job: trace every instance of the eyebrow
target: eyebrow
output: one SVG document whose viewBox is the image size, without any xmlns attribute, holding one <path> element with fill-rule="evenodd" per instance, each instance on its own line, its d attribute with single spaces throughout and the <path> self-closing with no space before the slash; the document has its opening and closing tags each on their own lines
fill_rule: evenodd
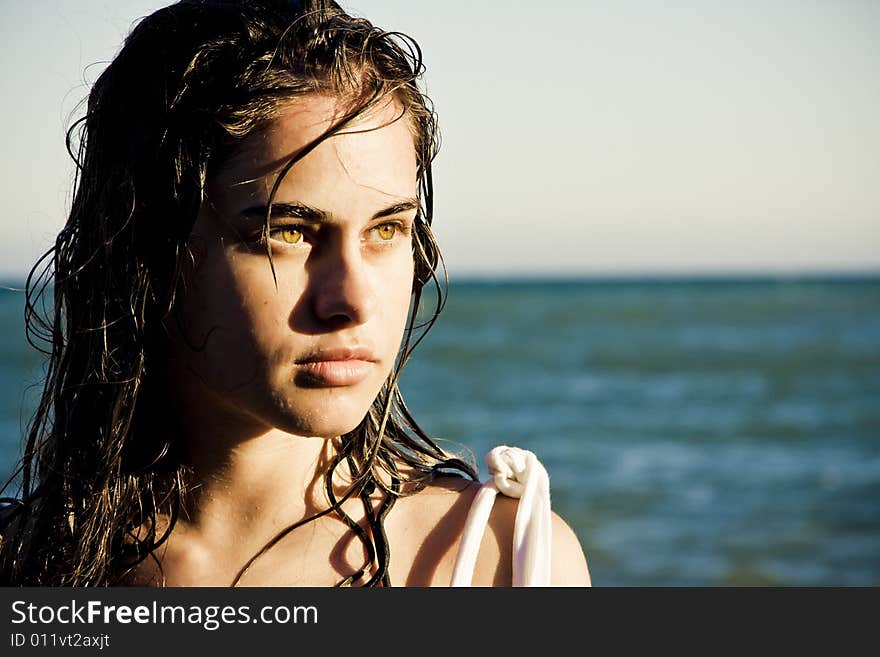
<svg viewBox="0 0 880 657">
<path fill-rule="evenodd" d="M 293 203 L 278 202 L 271 205 L 272 218 L 294 218 L 316 223 L 327 222 L 331 215 L 324 211 L 302 203 L 293 202 Z M 409 198 L 395 203 L 375 213 L 370 219 L 373 220 L 419 209 L 420 204 L 417 198 Z M 257 205 L 249 207 L 242 211 L 242 215 L 252 218 L 265 219 L 270 207 L 266 205 Z"/>
</svg>

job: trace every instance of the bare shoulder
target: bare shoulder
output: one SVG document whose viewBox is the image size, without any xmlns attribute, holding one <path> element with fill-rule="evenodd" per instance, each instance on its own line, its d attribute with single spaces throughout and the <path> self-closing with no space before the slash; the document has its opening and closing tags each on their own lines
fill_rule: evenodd
<svg viewBox="0 0 880 657">
<path fill-rule="evenodd" d="M 554 511 L 552 517 L 552 548 L 551 585 L 558 586 L 587 587 L 591 586 L 591 578 L 584 550 L 576 534 L 566 521 Z"/>
<path fill-rule="evenodd" d="M 388 516 L 385 525 L 391 547 L 391 579 L 394 586 L 447 586 L 451 578 L 455 558 L 469 509 L 480 484 L 461 477 L 443 476 L 436 479 L 419 492 L 399 499 Z"/>
<path fill-rule="evenodd" d="M 449 586 L 469 510 L 482 484 L 458 477 L 440 477 L 417 494 L 400 499 L 385 523 L 392 549 L 392 581 L 398 586 Z M 519 500 L 497 495 L 479 549 L 471 586 L 480 587 L 503 587 L 512 585 L 513 535 Z M 552 543 L 551 586 L 590 586 L 590 576 L 585 555 L 576 534 L 562 517 L 552 512 Z"/>
<path fill-rule="evenodd" d="M 473 580 L 473 586 L 511 586 L 513 578 L 512 566 L 513 560 L 513 535 L 519 500 L 499 495 L 496 500 L 488 525 L 486 534 L 481 545 Z M 585 587 L 592 585 L 586 558 L 579 539 L 567 522 L 557 512 L 552 512 L 552 524 L 551 587 Z"/>
</svg>

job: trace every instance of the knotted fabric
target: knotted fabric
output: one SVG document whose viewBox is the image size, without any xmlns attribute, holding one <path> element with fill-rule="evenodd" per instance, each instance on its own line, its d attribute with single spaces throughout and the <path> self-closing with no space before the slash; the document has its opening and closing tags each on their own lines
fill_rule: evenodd
<svg viewBox="0 0 880 657">
<path fill-rule="evenodd" d="M 454 587 L 470 586 L 480 546 L 496 496 L 499 492 L 513 498 L 519 498 L 513 534 L 513 587 L 549 586 L 552 537 L 549 476 L 533 452 L 503 445 L 494 448 L 485 456 L 491 478 L 479 490 L 472 503 L 466 521 L 450 585 Z"/>
</svg>

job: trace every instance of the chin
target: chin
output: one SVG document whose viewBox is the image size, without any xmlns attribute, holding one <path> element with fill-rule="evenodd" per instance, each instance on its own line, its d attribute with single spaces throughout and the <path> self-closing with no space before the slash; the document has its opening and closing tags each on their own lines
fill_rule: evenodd
<svg viewBox="0 0 880 657">
<path fill-rule="evenodd" d="M 355 429 L 360 423 L 364 416 L 362 416 L 350 422 L 343 422 L 303 421 L 299 418 L 283 426 L 277 427 L 286 432 L 296 436 L 324 438 L 328 440 L 348 433 Z"/>
<path fill-rule="evenodd" d="M 307 403 L 300 394 L 296 401 L 290 400 L 279 410 L 280 416 L 275 423 L 276 427 L 296 435 L 330 438 L 345 434 L 355 429 L 366 416 L 375 397 L 366 397 L 359 395 L 340 394 L 335 391 L 323 391 L 325 395 L 308 395 L 308 397 L 323 397 L 323 399 L 310 400 L 318 403 Z"/>
</svg>

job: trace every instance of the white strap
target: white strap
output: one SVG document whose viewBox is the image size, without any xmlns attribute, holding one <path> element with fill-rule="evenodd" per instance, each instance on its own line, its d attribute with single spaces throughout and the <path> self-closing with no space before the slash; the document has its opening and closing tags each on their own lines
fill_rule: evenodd
<svg viewBox="0 0 880 657">
<path fill-rule="evenodd" d="M 549 476 L 537 457 L 531 451 L 501 445 L 487 453 L 486 460 L 492 479 L 485 483 L 477 493 L 468 513 L 450 585 L 454 587 L 470 586 L 480 546 L 497 493 L 520 499 L 516 514 L 513 536 L 513 587 L 549 586 L 552 538 Z"/>
</svg>

